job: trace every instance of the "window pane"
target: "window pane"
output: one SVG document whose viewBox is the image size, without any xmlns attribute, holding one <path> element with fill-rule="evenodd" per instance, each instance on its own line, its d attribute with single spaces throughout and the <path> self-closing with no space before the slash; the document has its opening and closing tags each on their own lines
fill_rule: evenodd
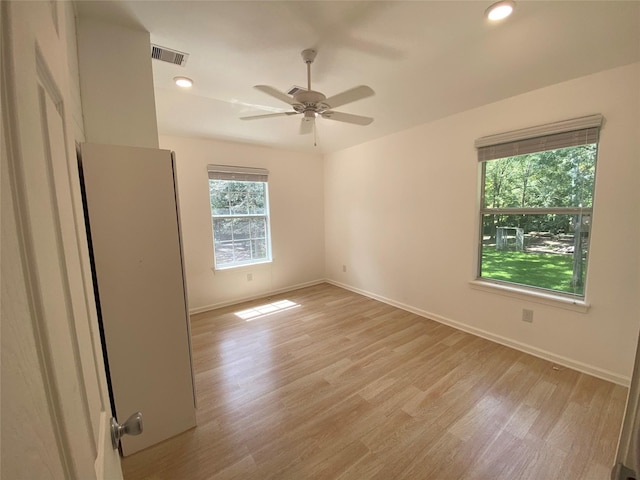
<svg viewBox="0 0 640 480">
<path fill-rule="evenodd" d="M 247 187 L 247 182 L 229 181 L 225 181 L 230 192 L 241 192 L 246 191 Z"/>
<path fill-rule="evenodd" d="M 257 260 L 262 260 L 267 258 L 267 245 L 265 239 L 259 239 L 257 240 L 252 240 L 252 248 L 253 258 Z"/>
<path fill-rule="evenodd" d="M 263 195 L 253 193 L 248 196 L 248 213 L 253 214 L 264 214 L 265 208 L 265 204 Z"/>
<path fill-rule="evenodd" d="M 250 219 L 245 218 L 243 219 L 233 219 L 233 232 L 234 240 L 242 240 L 250 238 Z"/>
<path fill-rule="evenodd" d="M 226 193 L 227 189 L 227 185 L 226 182 L 222 181 L 218 181 L 212 180 L 210 178 L 209 182 L 210 194 L 212 197 L 222 195 L 220 194 Z"/>
<path fill-rule="evenodd" d="M 215 215 L 229 215 L 230 213 L 230 209 L 227 207 L 214 207 L 212 204 L 212 214 Z"/>
<path fill-rule="evenodd" d="M 252 202 L 250 208 L 250 214 L 266 214 L 266 204 L 267 192 L 265 183 L 255 183 L 251 198 Z"/>
<path fill-rule="evenodd" d="M 250 241 L 248 240 L 244 240 L 240 241 L 234 241 L 234 250 L 235 262 L 246 262 L 251 260 L 251 256 Z"/>
<path fill-rule="evenodd" d="M 211 210 L 213 215 L 222 215 L 229 214 L 229 198 L 228 198 L 226 186 L 221 184 L 226 182 L 218 182 L 211 180 L 209 180 Z"/>
<path fill-rule="evenodd" d="M 245 194 L 241 192 L 233 192 L 229 194 L 230 200 L 230 213 L 233 215 L 240 215 L 248 213 L 247 203 L 247 199 Z"/>
<path fill-rule="evenodd" d="M 233 242 L 215 242 L 214 246 L 214 250 L 215 260 L 217 266 L 223 266 L 233 264 L 234 260 L 233 247 Z"/>
<path fill-rule="evenodd" d="M 251 220 L 251 238 L 255 239 L 258 238 L 266 238 L 266 218 L 255 218 Z"/>
<path fill-rule="evenodd" d="M 482 234 L 481 277 L 535 287 L 579 295 L 583 295 L 586 270 L 591 216 L 587 215 L 551 215 L 547 214 L 505 215 L 486 214 L 482 216 Z"/>
<path fill-rule="evenodd" d="M 484 208 L 531 208 L 554 207 L 592 207 L 595 174 L 596 144 L 591 144 L 487 161 L 485 165 L 485 175 Z"/>
<path fill-rule="evenodd" d="M 221 242 L 228 241 L 233 239 L 233 219 L 214 219 L 213 222 L 214 233 L 214 237 L 217 242 Z"/>
</svg>

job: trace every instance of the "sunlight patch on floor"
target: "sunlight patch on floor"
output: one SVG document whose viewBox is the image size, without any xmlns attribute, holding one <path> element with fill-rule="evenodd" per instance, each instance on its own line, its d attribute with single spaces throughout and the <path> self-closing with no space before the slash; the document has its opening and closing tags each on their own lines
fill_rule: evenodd
<svg viewBox="0 0 640 480">
<path fill-rule="evenodd" d="M 247 321 L 251 321 L 268 315 L 300 306 L 300 305 L 288 300 L 283 300 L 255 307 L 237 312 L 235 312 L 235 315 Z"/>
</svg>

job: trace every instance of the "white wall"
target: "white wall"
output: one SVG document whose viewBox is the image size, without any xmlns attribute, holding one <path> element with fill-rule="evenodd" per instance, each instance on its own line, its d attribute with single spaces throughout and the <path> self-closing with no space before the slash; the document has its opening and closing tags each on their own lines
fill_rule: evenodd
<svg viewBox="0 0 640 480">
<path fill-rule="evenodd" d="M 310 154 L 213 140 L 160 136 L 160 147 L 176 151 L 178 186 L 190 310 L 194 312 L 320 281 L 324 278 L 323 175 L 322 155 Z M 265 168 L 269 170 L 269 197 L 273 263 L 213 271 L 213 244 L 207 170 L 207 164 L 218 164 Z M 249 273 L 253 276 L 251 282 L 246 278 Z"/>
<path fill-rule="evenodd" d="M 158 138 L 149 32 L 137 30 L 92 18 L 80 18 L 77 27 L 78 60 L 86 142 L 155 148 L 158 148 Z"/>
<path fill-rule="evenodd" d="M 541 89 L 427 124 L 329 155 L 325 160 L 325 215 L 326 277 L 332 281 L 473 332 L 623 384 L 631 375 L 640 319 L 638 303 L 640 262 L 638 248 L 640 212 L 640 64 L 634 64 Z M 588 313 L 584 313 L 473 289 L 469 283 L 475 276 L 479 168 L 473 143 L 478 137 L 596 113 L 605 115 L 599 152 L 588 280 Z M 521 321 L 523 307 L 535 310 L 532 325 Z"/>
</svg>

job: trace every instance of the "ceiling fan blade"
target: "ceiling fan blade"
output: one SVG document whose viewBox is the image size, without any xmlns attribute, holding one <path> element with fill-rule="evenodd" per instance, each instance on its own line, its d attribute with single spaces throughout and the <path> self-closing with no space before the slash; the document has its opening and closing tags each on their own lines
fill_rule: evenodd
<svg viewBox="0 0 640 480">
<path fill-rule="evenodd" d="M 298 112 L 292 111 L 290 112 L 286 112 L 276 113 L 266 114 L 256 115 L 250 116 L 240 117 L 241 120 L 250 120 L 266 118 L 273 117 L 287 116 L 294 115 L 298 114 Z"/>
<path fill-rule="evenodd" d="M 365 126 L 371 124 L 374 119 L 370 117 L 368 117 L 357 115 L 339 112 L 329 111 L 324 112 L 320 115 L 324 118 L 343 122 Z"/>
<path fill-rule="evenodd" d="M 303 117 L 301 120 L 299 133 L 302 135 L 308 134 L 312 133 L 314 125 L 315 119 L 311 118 L 311 119 Z"/>
<path fill-rule="evenodd" d="M 371 96 L 375 93 L 370 87 L 362 85 L 348 90 L 328 98 L 322 102 L 330 106 L 330 108 L 334 108 L 362 99 Z"/>
<path fill-rule="evenodd" d="M 265 85 L 257 85 L 253 87 L 281 101 L 291 105 L 295 103 L 292 97 L 286 94 L 281 92 L 273 87 Z"/>
</svg>

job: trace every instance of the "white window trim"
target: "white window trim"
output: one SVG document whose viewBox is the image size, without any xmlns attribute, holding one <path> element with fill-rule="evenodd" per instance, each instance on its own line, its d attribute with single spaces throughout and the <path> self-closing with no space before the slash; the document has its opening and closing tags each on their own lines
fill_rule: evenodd
<svg viewBox="0 0 640 480">
<path fill-rule="evenodd" d="M 248 264 L 236 265 L 224 267 L 210 267 L 214 274 L 236 273 L 240 272 L 242 274 L 243 270 L 250 271 L 260 271 L 260 270 L 270 266 L 274 263 L 274 258 L 269 258 L 271 259 Z"/>
<path fill-rule="evenodd" d="M 586 287 L 583 295 L 575 297 L 538 288 L 534 286 L 527 286 L 480 277 L 476 277 L 470 284 L 472 288 L 516 298 L 545 304 L 584 313 L 589 310 L 590 305 L 587 301 L 587 292 Z M 602 129 L 606 119 L 600 114 L 586 116 L 512 131 L 478 138 L 474 143 L 475 148 L 480 152 L 483 148 L 545 136 L 593 128 Z M 478 218 L 480 219 L 483 213 L 483 201 L 481 194 L 477 206 Z M 476 258 L 476 275 L 480 272 L 482 257 L 479 251 Z M 482 223 L 479 219 L 478 232 L 480 249 L 482 241 Z M 484 160 L 479 158 L 478 161 L 481 165 L 491 160 Z M 484 176 L 482 173 L 480 181 L 483 189 Z M 588 209 L 591 216 L 593 206 Z"/>
<path fill-rule="evenodd" d="M 259 182 L 264 182 L 266 184 L 266 213 L 257 215 L 243 215 L 247 217 L 257 217 L 266 219 L 266 228 L 267 258 L 245 263 L 218 266 L 216 262 L 215 249 L 215 235 L 212 229 L 213 264 L 212 269 L 214 273 L 254 267 L 272 263 L 273 259 L 272 255 L 271 234 L 270 218 L 271 218 L 269 199 L 268 178 L 269 170 L 260 168 L 208 164 L 207 167 L 208 176 L 209 180 L 229 180 Z M 214 218 L 237 217 L 239 216 L 213 215 L 209 209 L 210 215 L 210 223 L 213 228 Z"/>
<path fill-rule="evenodd" d="M 586 300 L 582 299 L 566 297 L 552 292 L 543 291 L 534 287 L 528 287 L 505 283 L 489 279 L 478 278 L 469 282 L 470 286 L 474 289 L 494 294 L 506 296 L 520 300 L 532 302 L 565 309 L 581 313 L 587 313 L 591 305 Z"/>
</svg>

